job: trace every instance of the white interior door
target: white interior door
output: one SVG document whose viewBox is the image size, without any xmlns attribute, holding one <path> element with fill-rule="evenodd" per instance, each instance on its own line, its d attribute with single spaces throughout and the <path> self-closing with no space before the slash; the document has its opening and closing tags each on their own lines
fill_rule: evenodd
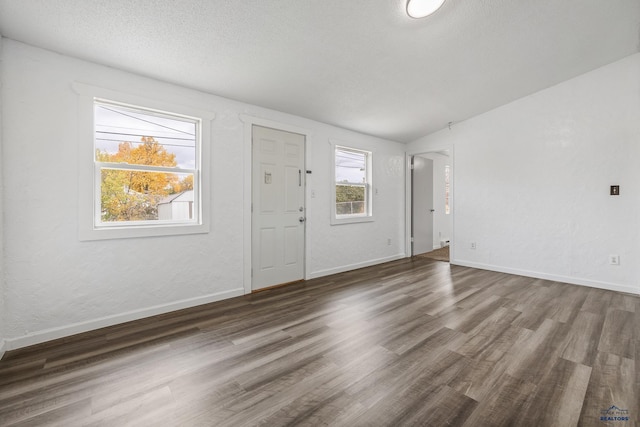
<svg viewBox="0 0 640 427">
<path fill-rule="evenodd" d="M 252 130 L 252 289 L 255 290 L 304 279 L 305 208 L 304 203 L 305 173 L 304 164 L 305 137 L 302 135 L 253 125 Z"/>
<path fill-rule="evenodd" d="M 434 175 L 433 160 L 424 158 L 419 156 L 413 156 L 412 184 L 412 229 L 413 247 L 412 254 L 415 255 L 432 251 L 434 246 L 433 242 L 434 238 L 433 234 L 434 192 L 433 173 Z"/>
</svg>

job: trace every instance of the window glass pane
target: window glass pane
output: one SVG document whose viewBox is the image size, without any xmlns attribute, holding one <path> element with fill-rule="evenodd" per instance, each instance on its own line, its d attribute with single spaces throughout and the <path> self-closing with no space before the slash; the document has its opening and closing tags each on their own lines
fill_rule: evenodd
<svg viewBox="0 0 640 427">
<path fill-rule="evenodd" d="M 196 169 L 196 146 L 197 122 L 186 118 L 174 117 L 147 110 L 129 108 L 114 104 L 98 102 L 94 104 L 95 141 L 96 161 L 111 162 Z"/>
<path fill-rule="evenodd" d="M 366 186 L 360 185 L 336 184 L 336 215 L 343 215 L 364 214 L 366 211 Z"/>
<path fill-rule="evenodd" d="M 335 159 L 335 163 L 336 183 L 365 183 L 367 174 L 366 169 L 366 153 L 347 150 L 336 148 Z"/>
<path fill-rule="evenodd" d="M 194 196 L 193 186 L 194 174 L 180 174 L 157 172 L 136 171 L 106 168 L 101 168 L 101 222 L 108 222 L 166 220 L 190 220 L 194 218 L 193 214 Z"/>
</svg>

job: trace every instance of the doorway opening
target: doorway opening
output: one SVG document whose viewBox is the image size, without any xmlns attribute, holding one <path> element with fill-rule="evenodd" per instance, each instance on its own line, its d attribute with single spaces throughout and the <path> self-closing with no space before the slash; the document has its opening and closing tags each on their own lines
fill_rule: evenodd
<svg viewBox="0 0 640 427">
<path fill-rule="evenodd" d="M 452 188 L 451 184 L 452 168 L 449 150 L 436 151 L 414 154 L 409 157 L 411 172 L 409 182 L 408 196 L 409 228 L 410 255 L 424 257 L 441 261 L 449 262 L 451 257 L 450 250 L 453 229 L 452 208 Z"/>
</svg>

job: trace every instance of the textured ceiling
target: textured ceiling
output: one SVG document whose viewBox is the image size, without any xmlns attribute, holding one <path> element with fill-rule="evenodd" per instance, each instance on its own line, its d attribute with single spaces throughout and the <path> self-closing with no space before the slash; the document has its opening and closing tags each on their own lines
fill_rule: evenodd
<svg viewBox="0 0 640 427">
<path fill-rule="evenodd" d="M 640 0 L 448 0 L 433 16 L 419 20 L 409 19 L 404 12 L 406 0 L 0 0 L 0 32 L 3 36 L 51 50 L 212 93 L 405 143 L 457 122 L 624 57 L 640 50 Z"/>
</svg>

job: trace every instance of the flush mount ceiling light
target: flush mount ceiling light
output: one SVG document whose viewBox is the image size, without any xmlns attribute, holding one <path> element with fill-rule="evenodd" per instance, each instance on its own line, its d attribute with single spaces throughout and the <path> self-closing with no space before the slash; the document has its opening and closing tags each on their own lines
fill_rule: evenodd
<svg viewBox="0 0 640 427">
<path fill-rule="evenodd" d="M 408 0 L 406 8 L 408 15 L 413 18 L 423 18 L 432 14 L 440 8 L 443 4 L 445 0 Z"/>
</svg>

